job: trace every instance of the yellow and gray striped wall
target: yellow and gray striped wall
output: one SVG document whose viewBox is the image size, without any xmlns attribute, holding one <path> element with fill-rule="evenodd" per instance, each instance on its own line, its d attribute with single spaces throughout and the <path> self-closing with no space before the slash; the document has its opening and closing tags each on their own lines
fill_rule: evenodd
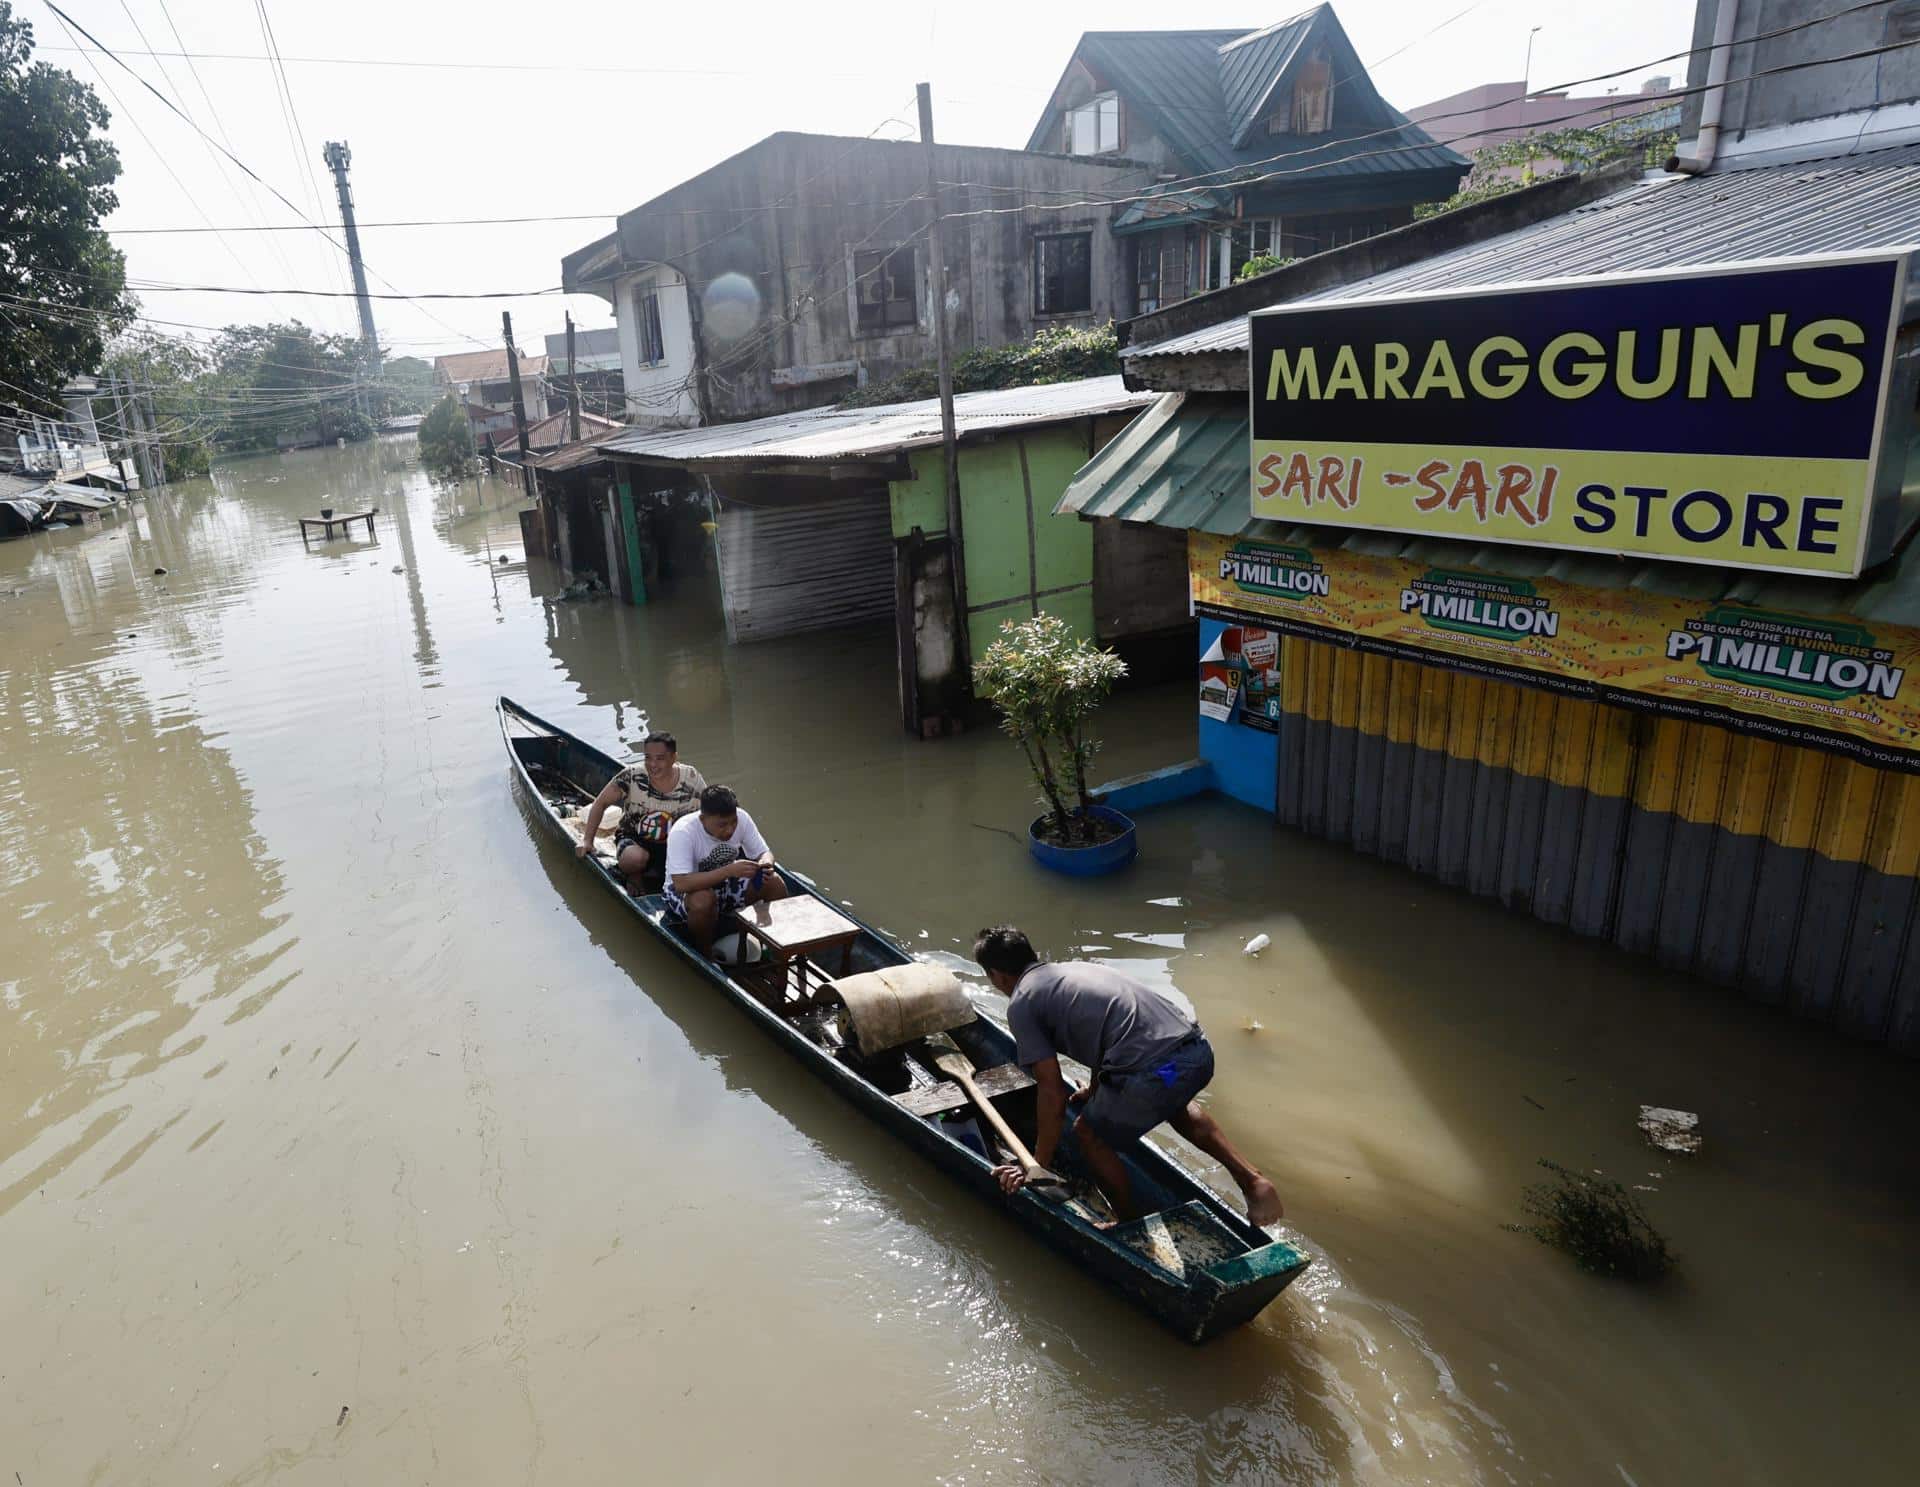
<svg viewBox="0 0 1920 1487">
<path fill-rule="evenodd" d="M 1861 1037 L 1920 1053 L 1920 778 L 1703 723 L 1647 716 L 1623 708 L 1296 636 L 1283 636 L 1275 809 L 1282 822 L 1380 856 L 1586 935 L 1597 936 Z"/>
</svg>

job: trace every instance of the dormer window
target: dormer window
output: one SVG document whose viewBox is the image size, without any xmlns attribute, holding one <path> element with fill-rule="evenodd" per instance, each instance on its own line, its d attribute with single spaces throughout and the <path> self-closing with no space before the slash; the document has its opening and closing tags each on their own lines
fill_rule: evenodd
<svg viewBox="0 0 1920 1487">
<path fill-rule="evenodd" d="M 1065 112 L 1064 151 L 1073 155 L 1093 155 L 1115 152 L 1120 148 L 1120 105 L 1117 93 L 1107 92 Z"/>
<path fill-rule="evenodd" d="M 1334 84 L 1328 59 L 1314 58 L 1303 62 L 1296 73 L 1289 112 L 1285 115 L 1277 112 L 1269 119 L 1268 131 L 1271 135 L 1292 134 L 1310 135 L 1327 132 L 1332 126 Z"/>
</svg>

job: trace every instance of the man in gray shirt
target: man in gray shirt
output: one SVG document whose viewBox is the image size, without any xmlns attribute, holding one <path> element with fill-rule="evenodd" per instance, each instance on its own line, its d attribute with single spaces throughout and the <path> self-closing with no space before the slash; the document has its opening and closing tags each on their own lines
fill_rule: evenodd
<svg viewBox="0 0 1920 1487">
<path fill-rule="evenodd" d="M 980 931 L 973 954 L 994 987 L 1010 997 L 1009 1026 L 1016 1040 L 1016 1059 L 1037 1080 L 1037 1123 L 1032 1155 L 1041 1170 L 1053 1161 L 1070 1105 L 1082 1107 L 1075 1138 L 1090 1170 L 1121 1220 L 1137 1217 L 1127 1171 L 1119 1153 L 1163 1121 L 1219 1162 L 1242 1188 L 1250 1221 L 1263 1226 L 1279 1221 L 1284 1210 L 1274 1186 L 1236 1151 L 1216 1121 L 1192 1101 L 1213 1077 L 1213 1051 L 1196 1023 L 1168 1000 L 1114 969 L 1086 962 L 1041 963 L 1024 933 L 1010 925 Z M 1070 1091 L 1059 1065 L 1062 1053 L 1094 1071 L 1088 1088 Z M 994 1170 L 1003 1190 L 1012 1195 L 1037 1174 L 1009 1163 Z"/>
</svg>

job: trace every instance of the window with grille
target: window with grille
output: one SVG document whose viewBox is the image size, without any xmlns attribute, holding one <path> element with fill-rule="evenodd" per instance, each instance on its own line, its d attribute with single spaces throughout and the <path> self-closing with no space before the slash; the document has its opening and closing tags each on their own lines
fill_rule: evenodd
<svg viewBox="0 0 1920 1487">
<path fill-rule="evenodd" d="M 1064 149 L 1067 154 L 1088 155 L 1114 152 L 1120 148 L 1120 107 L 1117 93 L 1100 94 L 1079 107 L 1067 110 L 1064 137 Z"/>
<path fill-rule="evenodd" d="M 638 359 L 641 364 L 655 364 L 665 360 L 664 340 L 657 291 L 652 284 L 637 287 L 634 293 L 634 306 Z"/>
<path fill-rule="evenodd" d="M 911 244 L 889 250 L 855 252 L 853 259 L 855 279 L 856 331 L 860 333 L 885 333 L 915 326 L 918 317 L 915 251 Z"/>
<path fill-rule="evenodd" d="M 1091 232 L 1041 236 L 1035 239 L 1035 310 L 1038 315 L 1062 315 L 1088 312 L 1091 308 Z"/>
</svg>

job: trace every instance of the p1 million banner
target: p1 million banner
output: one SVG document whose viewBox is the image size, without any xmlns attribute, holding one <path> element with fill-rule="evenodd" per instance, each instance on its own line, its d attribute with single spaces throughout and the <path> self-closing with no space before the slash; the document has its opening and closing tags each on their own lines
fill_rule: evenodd
<svg viewBox="0 0 1920 1487">
<path fill-rule="evenodd" d="M 1281 307 L 1250 317 L 1251 513 L 1254 517 L 1822 575 L 1853 575 L 1885 554 L 1867 551 L 1874 497 L 1898 473 L 1879 471 L 1897 321 L 1906 285 L 1906 259 L 1884 255 L 1536 284 Z M 1905 468 L 1905 413 L 1895 448 Z"/>
<path fill-rule="evenodd" d="M 1920 631 L 1806 616 L 1723 601 L 1700 601 L 1439 568 L 1401 558 L 1271 544 L 1194 532 L 1189 535 L 1190 577 L 1197 612 L 1229 621 L 1260 620 L 1267 628 L 1698 720 L 1715 721 L 1780 739 L 1844 752 L 1874 765 L 1920 773 Z"/>
</svg>

